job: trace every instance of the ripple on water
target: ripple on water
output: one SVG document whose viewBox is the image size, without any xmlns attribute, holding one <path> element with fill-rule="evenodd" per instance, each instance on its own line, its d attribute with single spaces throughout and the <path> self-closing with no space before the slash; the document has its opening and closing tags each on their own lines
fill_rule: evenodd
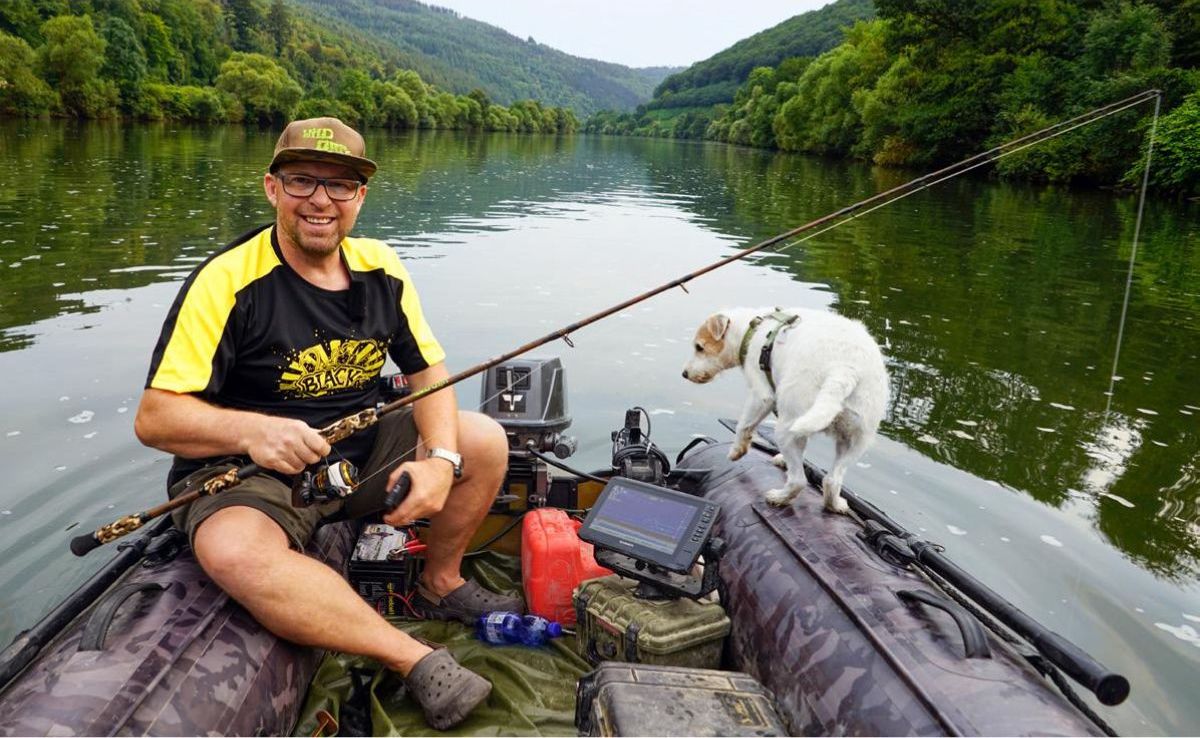
<svg viewBox="0 0 1200 738">
<path fill-rule="evenodd" d="M 1160 622 L 1155 622 L 1156 627 L 1171 634 L 1180 640 L 1190 643 L 1200 649 L 1200 635 L 1195 628 L 1186 624 L 1176 626 Z"/>
<path fill-rule="evenodd" d="M 1045 543 L 1052 546 L 1061 548 L 1064 544 L 1056 538 L 1052 536 L 1044 534 L 1040 536 L 1040 540 Z"/>
<path fill-rule="evenodd" d="M 94 416 L 94 412 L 90 410 L 85 410 L 67 420 L 70 422 L 76 424 L 82 424 L 90 422 Z"/>
</svg>

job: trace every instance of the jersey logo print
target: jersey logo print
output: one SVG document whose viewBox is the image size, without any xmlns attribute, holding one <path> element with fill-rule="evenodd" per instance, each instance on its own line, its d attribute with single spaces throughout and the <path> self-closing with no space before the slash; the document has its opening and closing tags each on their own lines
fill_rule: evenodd
<svg viewBox="0 0 1200 738">
<path fill-rule="evenodd" d="M 377 378 L 385 362 L 383 346 L 378 340 L 349 340 L 335 339 L 326 343 L 318 344 L 298 351 L 280 377 L 279 391 L 286 396 L 297 398 L 310 398 L 323 396 L 340 390 L 361 388 Z"/>
</svg>

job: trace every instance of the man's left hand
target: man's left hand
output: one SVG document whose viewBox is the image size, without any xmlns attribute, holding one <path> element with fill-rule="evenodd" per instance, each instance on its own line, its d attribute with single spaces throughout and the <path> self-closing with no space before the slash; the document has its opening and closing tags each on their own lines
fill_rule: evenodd
<svg viewBox="0 0 1200 738">
<path fill-rule="evenodd" d="M 385 523 L 398 527 L 410 524 L 416 519 L 432 517 L 441 511 L 445 504 L 454 479 L 453 467 L 444 460 L 435 458 L 403 463 L 388 476 L 388 490 L 392 487 L 403 473 L 407 472 L 411 478 L 411 485 L 408 495 L 396 509 L 385 514 L 383 518 Z"/>
</svg>

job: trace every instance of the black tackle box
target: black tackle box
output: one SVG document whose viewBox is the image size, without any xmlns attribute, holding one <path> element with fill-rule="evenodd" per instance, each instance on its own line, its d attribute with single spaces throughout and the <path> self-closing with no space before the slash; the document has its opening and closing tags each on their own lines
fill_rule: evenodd
<svg viewBox="0 0 1200 738">
<path fill-rule="evenodd" d="M 788 732 L 777 712 L 771 694 L 754 678 L 746 673 L 674 666 L 605 662 L 581 678 L 577 684 L 575 724 L 583 736 L 787 736 Z"/>
</svg>

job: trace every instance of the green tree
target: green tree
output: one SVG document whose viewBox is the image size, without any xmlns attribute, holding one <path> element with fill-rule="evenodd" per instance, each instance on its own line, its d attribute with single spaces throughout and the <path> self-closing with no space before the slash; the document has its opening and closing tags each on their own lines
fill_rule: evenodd
<svg viewBox="0 0 1200 738">
<path fill-rule="evenodd" d="M 891 62 L 885 48 L 885 23 L 881 21 L 858 22 L 847 34 L 846 42 L 814 60 L 804 71 L 797 82 L 795 94 L 783 103 L 774 121 L 775 131 L 781 149 L 847 155 L 862 136 L 862 120 L 854 101 L 855 94 L 872 87 Z"/>
<path fill-rule="evenodd" d="M 337 100 L 343 103 L 349 109 L 354 111 L 354 115 L 349 119 L 356 122 L 370 124 L 378 122 L 378 117 L 376 107 L 372 81 L 368 75 L 360 69 L 352 68 L 344 71 L 338 83 Z"/>
<path fill-rule="evenodd" d="M 43 21 L 33 0 L 3 0 L 0 4 L 0 32 L 6 32 L 20 38 L 40 40 L 39 28 Z"/>
<path fill-rule="evenodd" d="M 142 85 L 147 75 L 146 58 L 142 47 L 132 27 L 119 16 L 111 16 L 104 21 L 103 34 L 105 41 L 105 61 L 99 72 L 106 78 L 115 82 L 120 98 L 122 108 L 127 111 L 133 111 L 138 105 L 140 98 Z"/>
<path fill-rule="evenodd" d="M 33 73 L 35 54 L 31 47 L 24 40 L 0 31 L 0 115 L 32 116 L 46 113 L 57 104 L 56 96 L 47 84 Z"/>
<path fill-rule="evenodd" d="M 95 30 L 90 15 L 78 16 L 58 16 L 47 21 L 41 26 L 41 32 L 47 43 L 39 49 L 39 61 L 45 78 L 58 92 L 65 110 L 70 114 L 82 117 L 95 117 L 109 114 L 115 106 L 117 95 L 116 87 L 112 82 L 100 78 L 99 73 L 105 61 L 106 42 Z"/>
<path fill-rule="evenodd" d="M 385 124 L 390 127 L 408 129 L 417 127 L 419 123 L 419 116 L 416 105 L 404 88 L 392 83 L 383 83 L 379 86 L 383 90 L 383 95 L 379 105 L 379 110 Z"/>
<path fill-rule="evenodd" d="M 1182 104 L 1160 119 L 1156 140 L 1151 172 L 1152 182 L 1161 188 L 1192 196 L 1200 196 L 1200 90 L 1188 97 Z M 1141 183 L 1144 168 L 1144 158 L 1125 175 L 1125 182 L 1133 187 Z"/>
<path fill-rule="evenodd" d="M 229 26 L 232 32 L 231 46 L 237 51 L 250 52 L 264 50 L 259 41 L 259 30 L 263 26 L 264 18 L 257 4 L 252 0 L 225 0 Z"/>
<path fill-rule="evenodd" d="M 216 82 L 217 89 L 230 95 L 241 109 L 240 117 L 235 110 L 232 117 L 263 123 L 282 122 L 288 118 L 302 95 L 302 89 L 275 60 L 259 54 L 236 52 L 222 64 Z"/>
<path fill-rule="evenodd" d="M 290 14 L 283 0 L 272 0 L 266 19 L 267 32 L 278 54 L 292 38 L 292 26 Z"/>
<path fill-rule="evenodd" d="M 1126 73 L 1142 73 L 1167 66 L 1170 57 L 1171 37 L 1160 12 L 1154 6 L 1121 2 L 1096 14 L 1088 26 L 1081 61 L 1084 73 L 1091 77 L 1100 77 Z"/>
</svg>

